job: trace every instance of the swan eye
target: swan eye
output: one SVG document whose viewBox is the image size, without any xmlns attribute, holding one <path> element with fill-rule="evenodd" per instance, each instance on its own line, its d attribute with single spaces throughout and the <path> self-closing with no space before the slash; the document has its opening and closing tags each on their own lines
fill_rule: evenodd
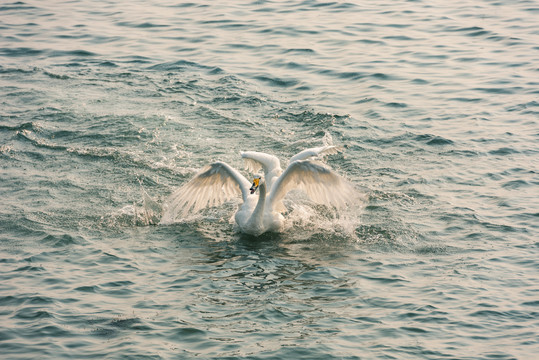
<svg viewBox="0 0 539 360">
<path fill-rule="evenodd" d="M 252 194 L 256 191 L 259 186 L 259 182 L 260 180 L 259 178 L 255 178 L 253 181 L 252 187 L 250 189 L 250 193 Z"/>
</svg>

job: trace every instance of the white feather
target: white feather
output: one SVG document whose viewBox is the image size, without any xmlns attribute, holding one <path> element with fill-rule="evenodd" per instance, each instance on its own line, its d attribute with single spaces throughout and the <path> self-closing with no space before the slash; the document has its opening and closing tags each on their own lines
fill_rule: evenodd
<svg viewBox="0 0 539 360">
<path fill-rule="evenodd" d="M 332 155 L 345 150 L 339 146 L 330 145 L 314 148 L 306 149 L 295 155 L 290 159 L 290 163 L 291 163 L 297 160 L 303 160 L 307 159 L 311 157 L 323 157 L 327 155 Z"/>
<path fill-rule="evenodd" d="M 262 170 L 262 164 L 259 162 L 247 157 L 244 157 L 245 169 L 252 173 L 257 173 L 261 168 Z"/>
<path fill-rule="evenodd" d="M 208 206 L 218 206 L 240 193 L 242 193 L 243 203 L 236 214 L 235 219 L 241 231 L 255 235 L 259 235 L 267 231 L 278 231 L 282 229 L 284 219 L 281 213 L 286 210 L 282 201 L 286 194 L 291 190 L 296 188 L 302 190 L 315 202 L 337 207 L 341 207 L 350 202 L 355 192 L 351 184 L 322 163 L 307 159 L 335 153 L 343 149 L 335 146 L 326 146 L 305 150 L 295 155 L 285 171 L 281 170 L 279 160 L 274 156 L 258 152 L 243 152 L 241 155 L 250 171 L 256 172 L 262 168 L 266 176 L 260 180 L 258 194 L 249 194 L 250 182 L 237 171 L 225 163 L 218 162 L 206 167 L 190 181 L 172 194 L 166 202 L 165 211 L 161 223 L 166 224 L 174 222 L 178 215 L 185 216 L 189 211 L 196 212 Z"/>
<path fill-rule="evenodd" d="M 291 163 L 274 185 L 274 190 L 271 195 L 271 200 L 274 206 L 278 206 L 287 193 L 294 188 L 298 188 L 306 192 L 309 197 L 315 202 L 328 205 L 332 205 L 336 207 L 342 207 L 347 204 L 347 200 L 354 191 L 351 185 L 340 176 L 327 167 L 320 163 L 309 160 L 298 160 Z"/>
<path fill-rule="evenodd" d="M 248 151 L 246 152 L 241 152 L 241 155 L 245 162 L 247 169 L 253 173 L 257 172 L 261 169 L 263 169 L 266 183 L 268 191 L 271 191 L 274 181 L 281 175 L 282 171 L 280 166 L 280 162 L 278 158 L 272 155 L 264 153 L 252 151 Z"/>
<path fill-rule="evenodd" d="M 221 162 L 217 162 L 204 168 L 191 180 L 172 194 L 167 200 L 165 204 L 165 211 L 161 223 L 171 223 L 175 221 L 177 215 L 185 216 L 189 211 L 196 212 L 206 207 L 220 205 L 234 196 L 241 193 L 244 201 L 247 199 L 250 183 L 240 174 L 234 169 L 225 163 Z"/>
</svg>

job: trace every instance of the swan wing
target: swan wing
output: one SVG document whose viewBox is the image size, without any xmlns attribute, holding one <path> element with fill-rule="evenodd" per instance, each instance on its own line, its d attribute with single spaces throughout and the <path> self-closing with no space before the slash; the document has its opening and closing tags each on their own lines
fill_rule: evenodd
<svg viewBox="0 0 539 360">
<path fill-rule="evenodd" d="M 332 205 L 336 207 L 341 207 L 347 204 L 355 191 L 350 183 L 332 170 L 320 163 L 310 160 L 296 160 L 289 165 L 275 183 L 270 196 L 271 205 L 277 211 L 283 211 L 282 200 L 289 191 L 295 188 L 305 191 L 310 198 L 315 202 L 328 205 Z"/>
<path fill-rule="evenodd" d="M 241 152 L 241 155 L 245 162 L 247 168 L 250 172 L 255 173 L 259 171 L 262 168 L 264 172 L 264 175 L 268 189 L 270 192 L 274 181 L 282 172 L 279 159 L 275 156 L 259 152 L 251 151 L 246 152 Z"/>
<path fill-rule="evenodd" d="M 307 159 L 311 157 L 323 156 L 336 154 L 343 151 L 343 147 L 339 146 L 329 145 L 324 146 L 320 147 L 306 149 L 295 155 L 290 159 L 290 163 L 291 163 L 297 160 L 303 160 Z"/>
<path fill-rule="evenodd" d="M 250 184 L 247 179 L 236 170 L 224 162 L 216 162 L 204 168 L 192 179 L 173 193 L 166 201 L 166 209 L 161 221 L 161 223 L 173 223 L 177 215 L 185 216 L 189 211 L 196 212 L 208 206 L 216 206 L 221 204 L 235 196 L 241 192 L 244 203 L 248 196 Z"/>
<path fill-rule="evenodd" d="M 275 169 L 280 168 L 280 163 L 279 159 L 275 156 L 268 154 L 259 152 L 251 151 L 248 151 L 240 153 L 245 162 L 246 168 L 251 172 L 256 173 L 262 168 L 266 175 L 271 172 Z"/>
</svg>

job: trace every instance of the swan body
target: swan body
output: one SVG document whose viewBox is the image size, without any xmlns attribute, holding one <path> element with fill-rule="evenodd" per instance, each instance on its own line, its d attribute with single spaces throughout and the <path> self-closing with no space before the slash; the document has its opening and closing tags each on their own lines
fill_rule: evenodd
<svg viewBox="0 0 539 360">
<path fill-rule="evenodd" d="M 341 207 L 347 203 L 354 188 L 339 175 L 314 158 L 336 153 L 343 150 L 335 146 L 323 146 L 318 148 L 307 149 L 293 156 L 287 168 L 283 172 L 278 158 L 272 155 L 253 151 L 242 152 L 241 155 L 249 171 L 255 173 L 262 169 L 264 175 L 256 175 L 252 184 L 242 175 L 228 164 L 218 161 L 202 169 L 195 177 L 172 194 L 166 202 L 161 224 L 173 223 L 178 215 L 184 216 L 190 211 L 195 212 L 209 206 L 217 206 L 241 193 L 243 203 L 235 214 L 235 220 L 241 232 L 257 236 L 269 231 L 276 232 L 282 230 L 284 221 L 282 212 L 287 211 L 282 202 L 287 193 L 294 188 L 304 190 L 310 198 L 316 202 L 337 207 Z"/>
</svg>

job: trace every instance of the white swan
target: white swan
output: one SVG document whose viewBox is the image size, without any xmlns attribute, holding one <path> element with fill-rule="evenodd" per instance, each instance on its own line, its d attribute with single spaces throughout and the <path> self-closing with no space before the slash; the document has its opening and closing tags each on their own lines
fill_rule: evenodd
<svg viewBox="0 0 539 360">
<path fill-rule="evenodd" d="M 334 154 L 343 149 L 335 146 L 324 146 L 304 150 L 291 158 L 289 166 L 283 172 L 278 158 L 272 155 L 251 151 L 241 153 L 248 170 L 254 173 L 263 168 L 264 176 L 256 175 L 252 184 L 236 170 L 224 162 L 216 162 L 204 168 L 195 177 L 172 194 L 165 203 L 165 211 L 160 223 L 169 224 L 175 222 L 177 214 L 184 216 L 190 211 L 196 212 L 206 207 L 219 205 L 241 192 L 243 203 L 235 215 L 236 222 L 242 232 L 257 236 L 269 231 L 278 233 L 283 227 L 284 216 L 280 213 L 287 211 L 282 202 L 286 194 L 295 187 L 304 190 L 312 200 L 319 203 L 341 207 L 350 201 L 354 192 L 352 185 L 326 166 L 310 158 Z M 259 194 L 253 194 L 258 190 Z"/>
</svg>

